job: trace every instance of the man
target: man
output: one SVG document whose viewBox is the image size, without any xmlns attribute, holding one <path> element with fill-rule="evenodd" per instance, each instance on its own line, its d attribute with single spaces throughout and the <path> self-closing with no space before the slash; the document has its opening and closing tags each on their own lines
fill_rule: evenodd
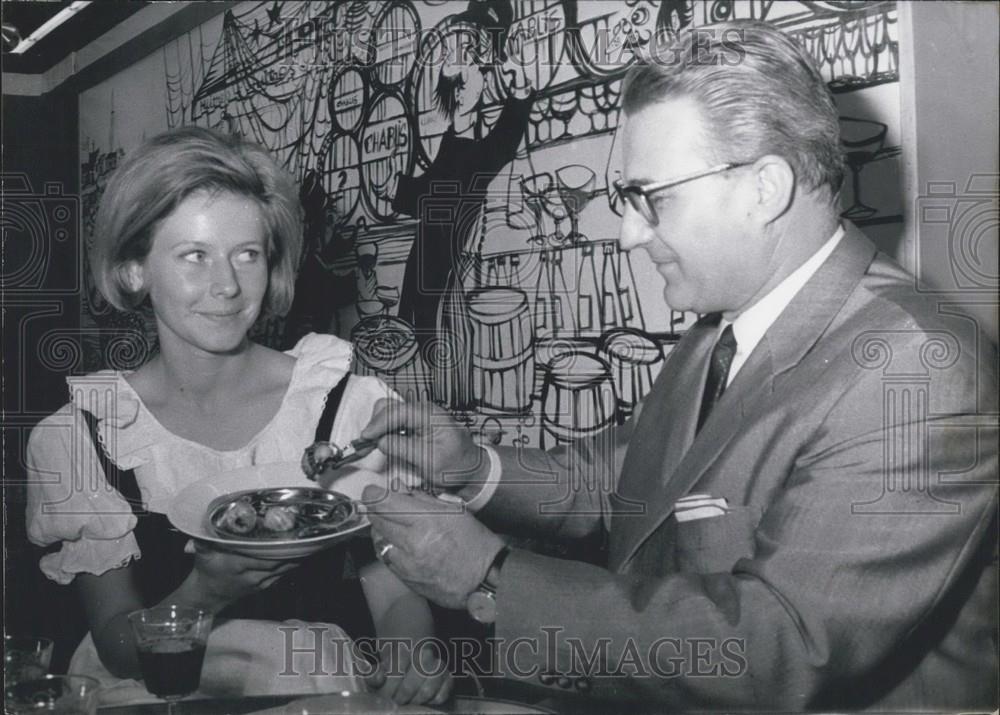
<svg viewBox="0 0 1000 715">
<path fill-rule="evenodd" d="M 949 709 L 994 709 L 997 703 L 996 592 L 997 437 L 995 355 L 971 323 L 917 294 L 914 280 L 837 215 L 842 166 L 836 110 L 820 74 L 805 53 L 781 32 L 763 23 L 739 22 L 698 30 L 628 76 L 624 88 L 623 249 L 644 248 L 663 278 L 668 305 L 706 315 L 675 347 L 637 417 L 612 436 L 619 449 L 587 452 L 583 479 L 572 465 L 584 446 L 556 453 L 510 448 L 480 451 L 467 436 L 413 405 L 383 406 L 363 433 L 391 453 L 415 463 L 427 478 L 452 485 L 479 519 L 440 499 L 371 489 L 366 493 L 379 553 L 410 586 L 447 607 L 464 608 L 496 629 L 504 673 L 561 691 L 653 703 L 657 709 Z M 607 568 L 507 549 L 489 527 L 574 538 L 606 529 L 609 548 Z"/>
</svg>

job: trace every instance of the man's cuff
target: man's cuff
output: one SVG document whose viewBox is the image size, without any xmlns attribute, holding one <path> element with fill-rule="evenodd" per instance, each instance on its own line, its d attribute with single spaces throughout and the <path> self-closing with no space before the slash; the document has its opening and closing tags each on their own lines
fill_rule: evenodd
<svg viewBox="0 0 1000 715">
<path fill-rule="evenodd" d="M 478 446 L 487 454 L 490 461 L 490 470 L 486 480 L 481 489 L 474 497 L 466 502 L 466 507 L 470 512 L 475 513 L 482 509 L 492 498 L 498 487 L 502 472 L 502 466 L 499 456 L 492 447 L 482 444 Z"/>
</svg>

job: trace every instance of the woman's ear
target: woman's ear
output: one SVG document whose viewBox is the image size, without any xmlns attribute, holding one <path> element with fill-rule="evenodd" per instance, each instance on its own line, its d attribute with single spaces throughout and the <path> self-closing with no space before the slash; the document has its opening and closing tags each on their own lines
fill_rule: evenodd
<svg viewBox="0 0 1000 715">
<path fill-rule="evenodd" d="M 141 293 L 144 289 L 144 273 L 143 268 L 140 262 L 133 259 L 126 261 L 118 266 L 118 272 L 121 285 L 131 293 Z"/>
</svg>

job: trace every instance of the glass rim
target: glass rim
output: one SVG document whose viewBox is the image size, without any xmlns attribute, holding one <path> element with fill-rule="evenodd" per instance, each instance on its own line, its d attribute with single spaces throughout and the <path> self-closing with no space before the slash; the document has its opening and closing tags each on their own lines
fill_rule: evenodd
<svg viewBox="0 0 1000 715">
<path fill-rule="evenodd" d="M 185 606 L 174 604 L 167 604 L 158 606 L 137 609 L 132 611 L 127 614 L 127 619 L 131 622 L 139 620 L 143 615 L 156 613 L 166 615 L 168 618 L 170 613 L 176 613 L 180 617 L 195 618 L 200 619 L 214 616 L 211 612 L 196 606 Z"/>
<path fill-rule="evenodd" d="M 86 674 L 69 672 L 70 673 L 48 673 L 6 684 L 5 689 L 5 693 L 12 688 L 22 686 L 29 683 L 35 683 L 39 681 L 62 681 L 84 683 L 88 685 L 90 690 L 97 690 L 101 688 L 101 682 L 95 677 Z"/>
<path fill-rule="evenodd" d="M 4 640 L 5 644 L 9 643 L 20 642 L 28 643 L 29 642 L 41 643 L 47 645 L 54 645 L 54 639 L 47 637 L 4 633 Z"/>
</svg>

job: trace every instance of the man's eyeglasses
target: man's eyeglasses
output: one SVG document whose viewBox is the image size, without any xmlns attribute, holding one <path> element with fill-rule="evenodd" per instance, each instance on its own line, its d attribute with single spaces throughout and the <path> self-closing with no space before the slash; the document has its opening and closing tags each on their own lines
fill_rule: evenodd
<svg viewBox="0 0 1000 715">
<path fill-rule="evenodd" d="M 748 162 L 737 163 L 731 162 L 716 165 L 712 167 L 666 181 L 643 185 L 627 185 L 619 179 L 613 181 L 614 188 L 619 198 L 623 201 L 627 201 L 632 208 L 647 222 L 652 226 L 658 225 L 659 219 L 650 198 L 654 194 L 685 183 L 740 167 L 747 166 Z"/>
</svg>

